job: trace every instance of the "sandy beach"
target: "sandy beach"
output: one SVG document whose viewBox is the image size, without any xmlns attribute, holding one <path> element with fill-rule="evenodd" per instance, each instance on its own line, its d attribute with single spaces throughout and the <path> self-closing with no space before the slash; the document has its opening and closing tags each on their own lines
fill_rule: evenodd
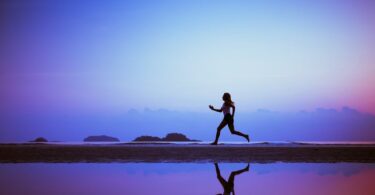
<svg viewBox="0 0 375 195">
<path fill-rule="evenodd" d="M 23 144 L 0 144 L 0 163 L 7 163 L 58 162 L 256 162 L 260 163 L 285 162 L 375 162 L 375 144 L 322 144 L 290 143 L 276 144 L 272 143 L 246 144 L 224 144 L 213 146 L 206 144 L 180 144 L 166 143 L 162 144 L 130 143 L 104 144 L 62 144 L 27 143 Z"/>
</svg>

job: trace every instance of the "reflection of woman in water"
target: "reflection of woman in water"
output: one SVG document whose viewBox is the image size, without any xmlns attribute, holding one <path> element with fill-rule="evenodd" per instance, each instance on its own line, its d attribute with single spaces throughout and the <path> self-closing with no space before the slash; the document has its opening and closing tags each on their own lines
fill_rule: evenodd
<svg viewBox="0 0 375 195">
<path fill-rule="evenodd" d="M 227 124 L 229 128 L 231 133 L 237 135 L 244 137 L 249 143 L 249 135 L 245 134 L 235 130 L 234 125 L 234 121 L 235 107 L 234 103 L 231 99 L 231 95 L 228 93 L 224 93 L 222 98 L 224 102 L 221 108 L 220 109 L 216 109 L 211 105 L 209 105 L 209 108 L 214 111 L 219 112 L 223 112 L 224 116 L 223 120 L 222 121 L 217 128 L 217 131 L 215 140 L 212 144 L 211 142 L 212 145 L 217 145 L 221 130 L 222 130 Z M 232 108 L 232 113 L 231 115 L 230 108 Z"/>
<path fill-rule="evenodd" d="M 234 195 L 235 195 L 234 188 L 234 180 L 235 176 L 247 171 L 249 171 L 249 164 L 243 169 L 231 172 L 230 176 L 229 177 L 227 182 L 221 175 L 219 167 L 217 163 L 215 163 L 216 175 L 217 173 L 217 178 L 221 184 L 224 190 L 223 195 L 230 195 L 231 193 Z"/>
</svg>

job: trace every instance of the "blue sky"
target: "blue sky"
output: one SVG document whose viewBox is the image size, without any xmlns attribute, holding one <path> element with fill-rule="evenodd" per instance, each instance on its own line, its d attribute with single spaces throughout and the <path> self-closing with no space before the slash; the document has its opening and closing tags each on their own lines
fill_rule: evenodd
<svg viewBox="0 0 375 195">
<path fill-rule="evenodd" d="M 207 104 L 220 105 L 222 92 L 231 92 L 239 112 L 253 112 L 260 108 L 286 112 L 295 112 L 301 110 L 314 110 L 318 107 L 341 109 L 342 106 L 350 106 L 364 112 L 375 113 L 375 80 L 375 59 L 372 51 L 375 51 L 375 14 L 373 1 L 186 1 L 56 1 L 19 0 L 1 2 L 0 38 L 0 69 L 1 115 L 11 115 L 23 121 L 24 114 L 62 114 L 68 116 L 78 116 L 88 114 L 122 114 L 133 108 L 140 110 L 145 108 L 200 112 L 208 112 Z M 3 129 L 11 128 L 4 124 Z"/>
</svg>

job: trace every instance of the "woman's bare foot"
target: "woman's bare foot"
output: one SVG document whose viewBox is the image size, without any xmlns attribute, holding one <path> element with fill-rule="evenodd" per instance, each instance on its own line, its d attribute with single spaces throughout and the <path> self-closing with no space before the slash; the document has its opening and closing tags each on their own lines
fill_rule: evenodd
<svg viewBox="0 0 375 195">
<path fill-rule="evenodd" d="M 249 163 L 248 163 L 246 168 L 244 169 L 247 171 L 249 171 Z"/>
<path fill-rule="evenodd" d="M 249 135 L 246 135 L 245 138 L 246 138 L 248 142 L 250 142 Z"/>
</svg>

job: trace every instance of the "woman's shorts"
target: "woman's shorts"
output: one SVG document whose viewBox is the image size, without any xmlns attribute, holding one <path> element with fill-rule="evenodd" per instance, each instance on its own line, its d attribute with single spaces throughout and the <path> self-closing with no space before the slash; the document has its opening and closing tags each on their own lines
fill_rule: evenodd
<svg viewBox="0 0 375 195">
<path fill-rule="evenodd" d="M 226 121 L 228 125 L 233 125 L 233 119 L 232 115 L 228 113 L 228 115 L 227 113 L 224 117 L 225 122 Z"/>
</svg>

